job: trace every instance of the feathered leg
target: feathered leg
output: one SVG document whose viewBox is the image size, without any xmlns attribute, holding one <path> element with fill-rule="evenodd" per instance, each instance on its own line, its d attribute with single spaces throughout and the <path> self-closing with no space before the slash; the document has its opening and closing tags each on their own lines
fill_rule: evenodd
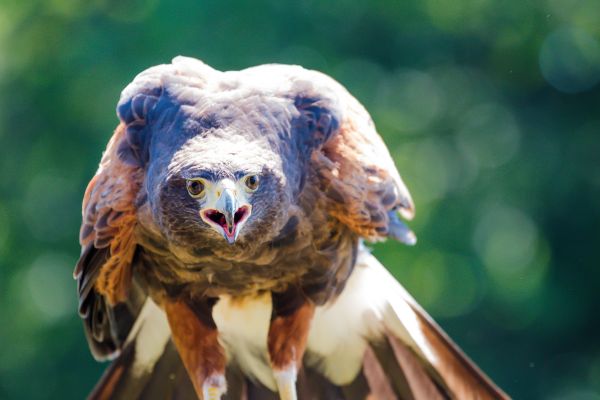
<svg viewBox="0 0 600 400">
<path fill-rule="evenodd" d="M 173 340 L 189 375 L 199 398 L 205 400 L 220 400 L 226 389 L 225 375 L 226 359 L 224 350 L 218 341 L 218 332 L 211 313 L 214 302 L 210 299 L 204 299 L 200 301 L 194 301 L 192 306 L 181 300 L 165 303 L 165 308 L 172 334 Z"/>
<path fill-rule="evenodd" d="M 303 355 L 305 350 L 309 331 L 315 308 L 314 304 L 304 297 L 302 293 L 294 287 L 283 293 L 272 293 L 273 310 L 268 335 L 268 351 L 279 394 L 281 400 L 297 400 L 296 385 L 297 374 L 302 362 Z"/>
</svg>

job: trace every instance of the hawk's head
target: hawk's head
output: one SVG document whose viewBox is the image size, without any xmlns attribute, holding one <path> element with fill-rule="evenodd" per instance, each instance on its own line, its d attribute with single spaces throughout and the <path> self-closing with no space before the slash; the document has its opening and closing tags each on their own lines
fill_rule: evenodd
<svg viewBox="0 0 600 400">
<path fill-rule="evenodd" d="M 186 187 L 188 194 L 198 202 L 199 214 L 202 220 L 224 237 L 229 244 L 233 244 L 252 212 L 252 205 L 250 198 L 260 185 L 260 175 L 255 173 L 246 174 L 242 171 L 234 172 L 231 178 L 217 179 L 212 179 L 209 171 L 186 178 Z"/>
<path fill-rule="evenodd" d="M 231 245 L 237 242 L 260 241 L 269 238 L 271 232 L 277 232 L 280 227 L 276 226 L 289 201 L 286 195 L 286 181 L 281 166 L 281 159 L 258 141 L 248 142 L 232 130 L 224 129 L 221 134 L 215 131 L 191 137 L 177 149 L 169 160 L 164 173 L 154 173 L 152 161 L 148 173 L 149 183 L 148 192 L 154 215 L 165 235 L 176 242 L 193 249 L 199 245 L 226 243 Z M 163 163 L 157 162 L 157 167 Z"/>
<path fill-rule="evenodd" d="M 287 88 L 270 79 L 271 73 L 279 74 L 277 65 L 259 78 L 218 72 L 196 60 L 180 59 L 176 65 L 157 66 L 142 73 L 123 91 L 117 110 L 119 117 L 126 127 L 126 138 L 119 150 L 121 159 L 144 170 L 146 177 L 146 191 L 154 219 L 170 243 L 189 248 L 216 246 L 224 243 L 263 242 L 276 238 L 286 223 L 290 205 L 297 200 L 308 179 L 306 166 L 314 148 L 320 147 L 338 126 L 339 116 L 330 111 L 338 99 L 328 91 L 315 91 L 311 80 L 285 79 L 293 86 Z"/>
</svg>

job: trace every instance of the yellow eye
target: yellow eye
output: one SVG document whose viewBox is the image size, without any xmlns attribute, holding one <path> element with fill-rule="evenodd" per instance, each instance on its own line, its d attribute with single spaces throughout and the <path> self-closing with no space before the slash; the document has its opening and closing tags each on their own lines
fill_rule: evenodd
<svg viewBox="0 0 600 400">
<path fill-rule="evenodd" d="M 259 177 L 256 175 L 250 175 L 245 177 L 244 182 L 246 186 L 249 190 L 254 191 L 258 188 L 259 182 Z"/>
<path fill-rule="evenodd" d="M 188 180 L 186 183 L 187 190 L 191 197 L 198 198 L 200 197 L 204 194 L 205 186 L 202 180 Z"/>
</svg>

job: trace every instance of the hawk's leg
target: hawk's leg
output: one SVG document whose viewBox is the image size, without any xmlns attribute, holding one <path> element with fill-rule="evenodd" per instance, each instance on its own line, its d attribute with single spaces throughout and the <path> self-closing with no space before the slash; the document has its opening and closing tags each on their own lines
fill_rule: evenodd
<svg viewBox="0 0 600 400">
<path fill-rule="evenodd" d="M 203 299 L 189 304 L 181 300 L 166 302 L 165 307 L 174 342 L 192 382 L 199 398 L 205 400 L 219 400 L 226 390 L 225 374 L 226 360 L 225 352 L 218 341 L 218 332 L 212 317 L 212 308 L 215 303 L 214 299 Z"/>
<path fill-rule="evenodd" d="M 305 297 L 301 291 L 296 288 L 291 288 L 283 293 L 272 293 L 273 310 L 268 335 L 268 351 L 281 400 L 297 400 L 295 384 L 298 370 L 302 364 L 302 360 L 315 307 L 313 303 Z"/>
</svg>

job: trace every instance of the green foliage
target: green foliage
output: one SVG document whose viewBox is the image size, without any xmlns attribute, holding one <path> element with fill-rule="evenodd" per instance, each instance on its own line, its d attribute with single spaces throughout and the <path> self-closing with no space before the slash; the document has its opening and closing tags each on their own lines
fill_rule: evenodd
<svg viewBox="0 0 600 400">
<path fill-rule="evenodd" d="M 75 284 L 70 275 L 79 251 L 77 242 L 81 196 L 117 121 L 114 110 L 121 89 L 141 70 L 181 54 L 199 57 L 218 69 L 236 69 L 267 62 L 295 63 L 324 71 L 341 81 L 366 105 L 389 146 L 418 207 L 413 226 L 420 241 L 411 249 L 394 243 L 374 246 L 377 255 L 481 367 L 515 398 L 600 399 L 599 287 L 600 143 L 600 3 L 596 0 L 540 0 L 536 1 L 442 0 L 302 2 L 192 0 L 173 2 L 154 0 L 1 0 L 0 5 L 0 305 L 0 399 L 82 399 L 103 370 L 89 355 L 76 312 Z"/>
</svg>

